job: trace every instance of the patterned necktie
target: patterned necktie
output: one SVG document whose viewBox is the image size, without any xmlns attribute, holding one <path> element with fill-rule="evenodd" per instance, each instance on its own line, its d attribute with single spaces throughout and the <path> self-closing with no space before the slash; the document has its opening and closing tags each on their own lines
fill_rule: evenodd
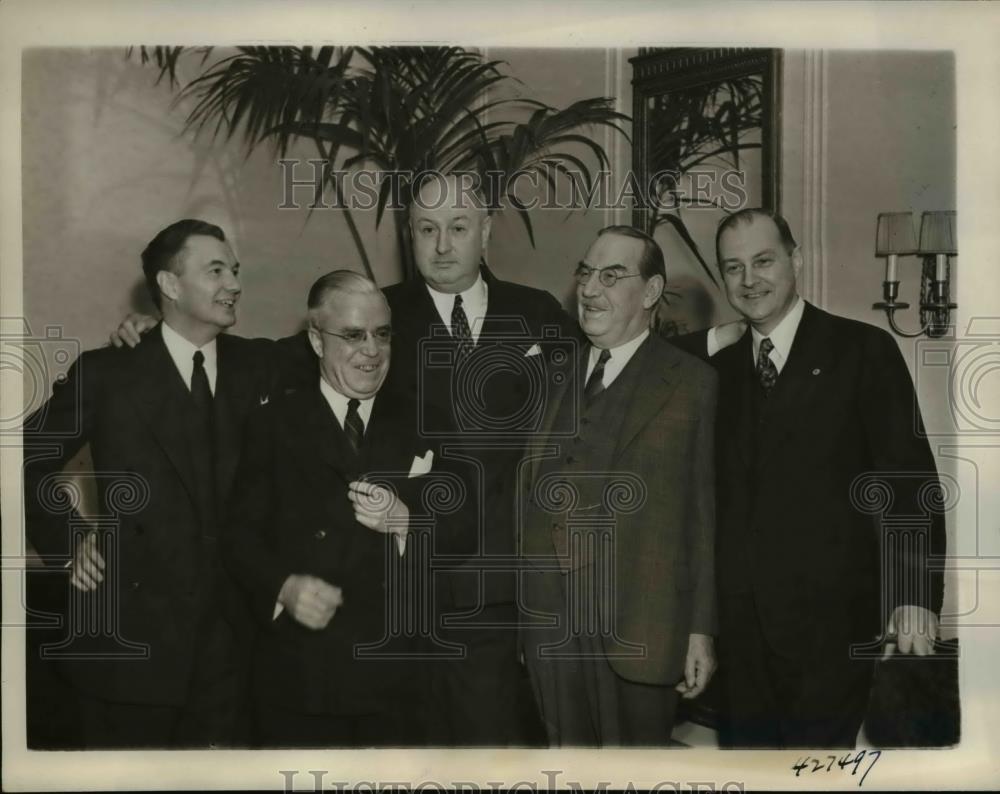
<svg viewBox="0 0 1000 794">
<path fill-rule="evenodd" d="M 772 342 L 768 337 L 761 340 L 757 361 L 757 373 L 760 385 L 765 396 L 769 395 L 775 384 L 778 376 L 778 372 L 774 363 L 770 358 L 769 354 L 775 348 Z"/>
<path fill-rule="evenodd" d="M 597 362 L 590 376 L 587 381 L 584 392 L 585 402 L 588 405 L 600 394 L 605 390 L 603 379 L 606 363 L 611 357 L 610 349 L 602 349 Z"/>
<path fill-rule="evenodd" d="M 468 319 L 463 308 L 463 301 L 461 295 L 456 295 L 454 300 L 453 309 L 451 317 L 451 329 L 453 338 L 457 341 L 459 349 L 459 358 L 463 357 L 469 353 L 473 349 L 474 344 Z"/>
<path fill-rule="evenodd" d="M 351 445 L 356 453 L 360 451 L 365 431 L 364 424 L 359 414 L 358 409 L 361 401 L 351 398 L 348 402 L 348 410 L 345 417 L 344 430 Z"/>
</svg>

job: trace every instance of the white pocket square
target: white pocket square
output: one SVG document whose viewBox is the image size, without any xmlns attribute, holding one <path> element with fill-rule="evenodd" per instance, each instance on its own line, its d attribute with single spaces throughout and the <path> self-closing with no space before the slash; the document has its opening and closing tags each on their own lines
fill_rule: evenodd
<svg viewBox="0 0 1000 794">
<path fill-rule="evenodd" d="M 433 451 L 429 450 L 421 457 L 415 455 L 408 474 L 408 478 L 421 476 L 431 471 L 433 460 Z"/>
<path fill-rule="evenodd" d="M 542 351 L 537 343 L 531 346 L 525 353 L 525 357 L 529 357 L 533 356 L 540 355 Z"/>
</svg>

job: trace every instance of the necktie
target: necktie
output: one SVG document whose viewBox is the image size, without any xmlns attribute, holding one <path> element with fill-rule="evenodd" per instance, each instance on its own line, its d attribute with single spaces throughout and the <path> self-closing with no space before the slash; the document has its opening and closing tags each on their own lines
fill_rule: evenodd
<svg viewBox="0 0 1000 794">
<path fill-rule="evenodd" d="M 358 409 L 361 401 L 351 398 L 348 402 L 348 410 L 345 418 L 344 429 L 350 443 L 356 453 L 360 451 L 365 431 L 364 424 L 359 414 Z"/>
<path fill-rule="evenodd" d="M 459 349 L 459 356 L 460 358 L 468 354 L 472 349 L 474 345 L 468 319 L 463 308 L 463 301 L 461 295 L 456 295 L 455 297 L 451 319 L 451 329 L 453 338 L 457 341 Z"/>
<path fill-rule="evenodd" d="M 597 362 L 590 376 L 587 381 L 584 392 L 585 401 L 588 405 L 600 394 L 605 390 L 603 379 L 606 363 L 611 357 L 610 349 L 602 349 Z"/>
<path fill-rule="evenodd" d="M 193 354 L 193 368 L 191 380 L 191 393 L 195 416 L 195 427 L 192 442 L 192 450 L 201 512 L 206 525 L 204 531 L 205 536 L 214 536 L 216 519 L 215 464 L 213 406 L 213 397 L 204 367 L 204 354 L 199 350 Z"/>
<path fill-rule="evenodd" d="M 207 438 L 212 439 L 213 410 L 212 412 L 213 397 L 204 367 L 204 354 L 198 349 L 193 356 L 193 370 L 191 380 L 191 392 L 200 425 L 206 432 Z"/>
<path fill-rule="evenodd" d="M 757 373 L 760 385 L 766 397 L 773 388 L 776 382 L 778 375 L 778 371 L 774 363 L 769 356 L 770 352 L 774 349 L 774 345 L 768 337 L 761 340 L 757 362 Z"/>
</svg>

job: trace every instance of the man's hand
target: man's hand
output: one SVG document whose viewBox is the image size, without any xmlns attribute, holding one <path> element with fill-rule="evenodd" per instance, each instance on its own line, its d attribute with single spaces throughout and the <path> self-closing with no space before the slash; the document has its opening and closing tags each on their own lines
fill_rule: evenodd
<svg viewBox="0 0 1000 794">
<path fill-rule="evenodd" d="M 340 588 L 332 585 L 317 577 L 308 575 L 292 574 L 285 580 L 278 597 L 278 601 L 296 621 L 309 628 L 316 630 L 324 629 L 332 618 L 337 608 L 343 604 L 343 596 Z"/>
<path fill-rule="evenodd" d="M 92 532 L 77 546 L 70 568 L 71 572 L 71 584 L 82 592 L 89 592 L 97 588 L 104 579 L 105 562 L 97 547 L 96 533 Z"/>
<path fill-rule="evenodd" d="M 126 345 L 135 348 L 141 341 L 141 335 L 156 326 L 158 320 L 151 316 L 138 313 L 130 313 L 110 335 L 109 340 L 114 347 L 122 347 Z"/>
<path fill-rule="evenodd" d="M 896 635 L 896 642 L 888 641 L 883 658 L 888 658 L 896 647 L 901 654 L 913 653 L 919 656 L 934 654 L 934 642 L 938 635 L 938 619 L 935 613 L 922 607 L 911 605 L 903 605 L 895 608 L 889 619 L 886 631 L 887 635 Z"/>
<path fill-rule="evenodd" d="M 742 319 L 715 327 L 716 341 L 720 350 L 732 345 L 736 343 L 745 333 L 748 326 L 747 321 Z"/>
<path fill-rule="evenodd" d="M 349 496 L 354 508 L 356 520 L 364 526 L 382 533 L 392 533 L 404 538 L 408 529 L 409 512 L 407 506 L 386 488 L 362 481 L 354 481 L 349 484 Z"/>
<path fill-rule="evenodd" d="M 676 685 L 676 690 L 681 693 L 683 698 L 692 699 L 701 694 L 707 686 L 717 666 L 714 650 L 713 638 L 708 635 L 692 633 L 689 638 L 689 643 L 685 666 L 685 680 Z"/>
</svg>

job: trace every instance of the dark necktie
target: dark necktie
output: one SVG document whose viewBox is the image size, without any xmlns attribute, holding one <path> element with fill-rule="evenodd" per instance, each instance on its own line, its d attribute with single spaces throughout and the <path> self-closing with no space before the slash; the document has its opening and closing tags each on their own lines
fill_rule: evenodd
<svg viewBox="0 0 1000 794">
<path fill-rule="evenodd" d="M 193 368 L 191 380 L 191 393 L 196 423 L 192 448 L 202 515 L 206 523 L 205 534 L 212 537 L 215 532 L 216 515 L 214 430 L 213 411 L 213 397 L 204 365 L 204 354 L 199 350 L 193 354 Z"/>
<path fill-rule="evenodd" d="M 204 354 L 198 349 L 193 356 L 193 370 L 191 380 L 191 392 L 200 427 L 206 431 L 207 438 L 212 439 L 213 409 L 213 397 L 206 372 L 204 368 Z"/>
<path fill-rule="evenodd" d="M 457 341 L 459 349 L 459 357 L 463 357 L 471 351 L 474 345 L 468 319 L 463 308 L 463 301 L 461 295 L 455 296 L 451 318 L 451 329 L 453 338 Z"/>
<path fill-rule="evenodd" d="M 364 436 L 365 429 L 364 424 L 359 414 L 358 409 L 361 401 L 351 398 L 348 402 L 348 410 L 345 417 L 344 428 L 345 432 L 350 443 L 356 453 L 360 451 Z"/>
<path fill-rule="evenodd" d="M 597 362 L 590 376 L 587 381 L 584 392 L 585 401 L 588 405 L 600 394 L 605 390 L 603 379 L 606 363 L 611 357 L 610 349 L 602 349 Z"/>
<path fill-rule="evenodd" d="M 769 355 L 774 348 L 773 344 L 769 338 L 765 338 L 761 340 L 757 361 L 757 374 L 760 385 L 765 396 L 767 396 L 773 388 L 778 377 L 778 372 L 776 367 Z"/>
</svg>

